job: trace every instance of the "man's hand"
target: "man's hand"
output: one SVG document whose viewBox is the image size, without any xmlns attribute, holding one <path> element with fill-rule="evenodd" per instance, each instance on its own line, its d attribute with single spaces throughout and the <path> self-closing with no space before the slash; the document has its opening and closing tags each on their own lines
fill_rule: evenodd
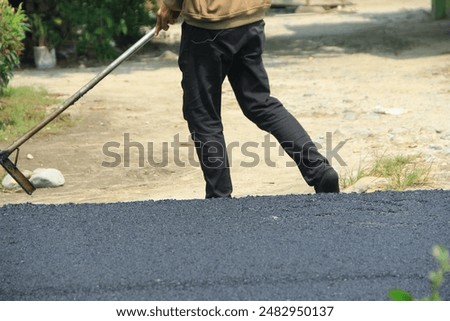
<svg viewBox="0 0 450 321">
<path fill-rule="evenodd" d="M 169 24 L 174 24 L 180 13 L 181 12 L 171 10 L 163 1 L 159 1 L 159 9 L 157 12 L 157 20 L 155 34 L 158 35 L 161 30 L 165 30 L 165 31 L 169 29 Z"/>
</svg>

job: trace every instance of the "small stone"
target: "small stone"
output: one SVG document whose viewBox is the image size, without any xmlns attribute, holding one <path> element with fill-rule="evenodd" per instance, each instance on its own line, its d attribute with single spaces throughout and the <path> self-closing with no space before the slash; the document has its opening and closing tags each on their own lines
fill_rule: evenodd
<svg viewBox="0 0 450 321">
<path fill-rule="evenodd" d="M 378 112 L 372 111 L 374 112 L 369 112 L 368 114 L 368 118 L 371 119 L 376 120 L 380 118 L 380 114 L 376 113 Z"/>
<path fill-rule="evenodd" d="M 344 118 L 343 116 L 344 120 L 346 120 L 353 121 L 357 119 L 357 117 L 356 113 L 351 112 L 347 112 L 344 114 Z"/>
<path fill-rule="evenodd" d="M 26 158 L 30 160 L 34 159 L 34 156 L 32 154 L 28 154 L 27 153 Z"/>
<path fill-rule="evenodd" d="M 2 183 L 2 185 L 5 189 L 10 190 L 12 190 L 20 188 L 19 184 L 8 174 L 3 178 Z"/>
<path fill-rule="evenodd" d="M 19 189 L 20 187 L 20 185 L 13 179 L 11 175 L 7 174 L 8 175 L 5 175 L 2 181 L 2 185 L 5 189 L 10 190 Z M 32 172 L 28 170 L 23 170 L 22 173 L 27 179 L 30 179 L 31 175 L 32 177 Z"/>
<path fill-rule="evenodd" d="M 34 171 L 32 177 L 31 175 L 30 181 L 36 188 L 40 188 L 57 187 L 64 185 L 65 181 L 64 177 L 60 171 L 56 169 L 48 168 L 50 169 L 45 169 L 39 168 Z"/>
<path fill-rule="evenodd" d="M 450 140 L 450 134 L 445 134 L 447 135 L 442 135 L 440 138 L 443 140 Z"/>
<path fill-rule="evenodd" d="M 400 108 L 387 108 L 380 106 L 376 106 L 374 110 L 374 113 L 384 115 L 389 115 L 398 116 L 403 114 L 407 112 L 404 109 Z"/>
<path fill-rule="evenodd" d="M 400 108 L 388 108 L 390 109 L 386 109 L 385 112 L 386 114 L 391 115 L 398 116 L 403 114 L 407 112 L 404 109 Z"/>
<path fill-rule="evenodd" d="M 433 144 L 429 145 L 429 148 L 435 150 L 440 150 L 444 149 L 441 147 L 443 146 Z"/>
</svg>

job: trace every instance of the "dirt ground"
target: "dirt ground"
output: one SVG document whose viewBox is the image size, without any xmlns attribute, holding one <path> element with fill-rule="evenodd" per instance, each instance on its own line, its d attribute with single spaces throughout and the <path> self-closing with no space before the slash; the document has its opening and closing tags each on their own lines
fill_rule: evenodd
<svg viewBox="0 0 450 321">
<path fill-rule="evenodd" d="M 362 167 L 369 166 L 377 155 L 419 155 L 423 164 L 431 167 L 427 189 L 450 189 L 450 24 L 448 20 L 434 21 L 430 18 L 430 0 L 356 0 L 350 6 L 324 12 L 298 13 L 271 12 L 266 19 L 267 44 L 264 58 L 271 83 L 272 92 L 300 121 L 343 178 Z M 194 150 L 181 111 L 182 92 L 180 86 L 181 77 L 176 60 L 177 45 L 180 37 L 180 26 L 176 25 L 111 74 L 67 111 L 76 120 L 76 125 L 58 134 L 40 134 L 22 146 L 18 165 L 20 169 L 57 168 L 64 174 L 67 183 L 61 188 L 39 189 L 30 197 L 21 191 L 0 193 L 0 204 L 30 202 L 36 203 L 105 202 L 169 199 L 204 198 L 204 184 L 201 171 L 192 155 Z M 261 131 L 242 115 L 227 81 L 223 89 L 223 119 L 227 142 L 231 156 L 234 196 L 296 194 L 312 193 L 313 189 L 306 184 L 287 156 L 280 154 L 274 138 Z M 12 82 L 13 86 L 30 85 L 41 86 L 64 99 L 73 94 L 105 67 L 81 67 L 77 68 L 58 68 L 51 70 L 26 69 L 17 72 Z M 379 182 L 365 181 L 365 187 L 348 187 L 345 192 L 377 190 Z M 12 143 L 3 142 L 1 148 Z"/>
</svg>

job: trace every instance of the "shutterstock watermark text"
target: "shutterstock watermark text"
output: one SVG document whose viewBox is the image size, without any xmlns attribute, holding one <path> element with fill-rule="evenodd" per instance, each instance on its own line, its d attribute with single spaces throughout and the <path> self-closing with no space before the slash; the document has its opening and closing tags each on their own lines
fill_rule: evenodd
<svg viewBox="0 0 450 321">
<path fill-rule="evenodd" d="M 195 144 L 188 135 L 183 141 L 177 133 L 171 140 L 157 143 L 150 141 L 143 143 L 132 139 L 130 133 L 123 133 L 123 141 L 110 141 L 105 143 L 102 148 L 102 152 L 106 159 L 100 165 L 111 168 L 121 166 L 126 168 L 136 166 L 142 168 L 146 166 L 157 167 L 166 167 L 173 163 L 176 167 L 200 167 L 197 155 Z M 208 147 L 216 149 L 212 153 L 223 150 L 228 159 L 229 167 L 237 165 L 233 163 L 233 159 L 239 152 L 239 166 L 244 167 L 255 167 L 261 164 L 264 164 L 269 167 L 277 167 L 281 166 L 290 167 L 298 167 L 295 161 L 289 159 L 280 164 L 280 160 L 279 156 L 283 156 L 285 152 L 282 146 L 289 148 L 294 147 L 294 142 L 283 142 L 280 144 L 274 140 L 270 134 L 266 134 L 261 142 L 251 141 L 247 141 L 243 142 L 233 141 L 227 144 L 226 148 Z M 334 144 L 333 140 L 333 136 L 331 132 L 327 132 L 324 144 L 314 143 L 317 148 L 328 160 L 331 164 L 335 161 L 341 166 L 346 166 L 346 163 L 339 153 L 347 141 L 341 141 Z M 225 159 L 225 155 L 214 156 L 219 162 L 221 158 Z"/>
</svg>

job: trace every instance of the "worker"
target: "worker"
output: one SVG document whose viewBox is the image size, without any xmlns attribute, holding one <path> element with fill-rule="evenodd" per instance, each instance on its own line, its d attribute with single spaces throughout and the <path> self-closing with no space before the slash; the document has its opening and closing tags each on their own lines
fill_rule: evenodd
<svg viewBox="0 0 450 321">
<path fill-rule="evenodd" d="M 156 35 L 162 30 L 168 30 L 170 24 L 174 24 L 181 13 L 183 18 L 181 39 L 178 64 L 182 74 L 183 104 L 183 113 L 193 140 L 206 184 L 206 198 L 231 197 L 233 190 L 221 116 L 221 98 L 223 81 L 228 78 L 237 100 L 245 116 L 261 129 L 270 133 L 276 138 L 286 152 L 296 163 L 306 183 L 314 188 L 316 193 L 339 193 L 339 177 L 327 159 L 320 153 L 305 130 L 279 100 L 271 96 L 268 76 L 264 67 L 262 57 L 265 39 L 264 20 L 265 12 L 271 5 L 271 0 L 251 0 L 241 1 L 219 0 L 159 0 L 157 16 Z"/>
</svg>

